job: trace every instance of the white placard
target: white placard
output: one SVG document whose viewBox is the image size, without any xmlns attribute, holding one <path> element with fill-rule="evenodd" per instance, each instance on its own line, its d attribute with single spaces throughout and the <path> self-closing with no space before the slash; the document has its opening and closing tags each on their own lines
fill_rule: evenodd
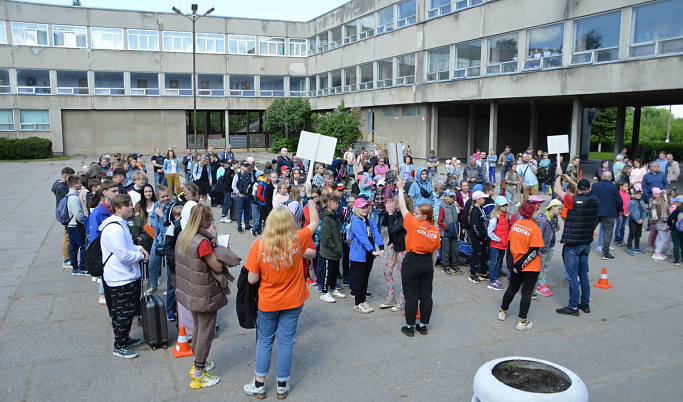
<svg viewBox="0 0 683 402">
<path fill-rule="evenodd" d="M 313 161 L 315 160 L 320 135 L 318 134 L 305 131 L 301 131 L 299 142 L 297 149 L 297 157 L 300 159 L 307 159 Z"/>
<path fill-rule="evenodd" d="M 217 241 L 218 245 L 225 247 L 229 247 L 230 239 L 231 234 L 227 234 L 225 235 L 221 235 L 217 236 Z"/>
<path fill-rule="evenodd" d="M 569 140 L 568 135 L 557 135 L 553 136 L 547 136 L 548 154 L 554 154 L 569 153 Z"/>
<path fill-rule="evenodd" d="M 310 180 L 314 171 L 313 167 L 315 162 L 322 162 L 328 164 L 332 163 L 337 142 L 337 138 L 322 135 L 305 131 L 302 131 L 297 149 L 297 157 L 310 160 L 311 164 L 308 175 L 308 180 Z"/>
<path fill-rule="evenodd" d="M 389 161 L 389 164 L 392 165 L 398 166 L 400 164 L 399 159 L 399 155 L 402 155 L 402 147 L 397 143 L 388 143 L 387 145 Z"/>
</svg>

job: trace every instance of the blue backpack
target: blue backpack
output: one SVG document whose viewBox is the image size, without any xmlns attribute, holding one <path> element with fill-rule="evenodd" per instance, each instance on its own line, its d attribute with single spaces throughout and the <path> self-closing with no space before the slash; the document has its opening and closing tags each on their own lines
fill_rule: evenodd
<svg viewBox="0 0 683 402">
<path fill-rule="evenodd" d="M 68 210 L 68 197 L 77 195 L 75 194 L 68 194 L 61 199 L 57 207 L 55 212 L 57 221 L 64 225 L 67 225 L 71 219 Z"/>
<path fill-rule="evenodd" d="M 305 225 L 305 218 L 303 214 L 303 207 L 300 205 L 295 214 L 295 219 L 299 225 L 300 228 L 303 228 Z M 297 203 L 299 202 L 294 199 L 289 199 L 284 205 L 288 207 L 290 203 L 294 202 Z"/>
<path fill-rule="evenodd" d="M 350 248 L 353 242 L 353 237 L 351 229 L 351 222 L 353 214 L 352 212 L 349 213 L 349 217 L 344 223 L 342 229 L 343 233 L 346 238 L 347 243 Z"/>
<path fill-rule="evenodd" d="M 675 229 L 680 232 L 683 232 L 683 212 L 679 212 L 677 216 L 676 222 L 675 225 Z"/>
</svg>

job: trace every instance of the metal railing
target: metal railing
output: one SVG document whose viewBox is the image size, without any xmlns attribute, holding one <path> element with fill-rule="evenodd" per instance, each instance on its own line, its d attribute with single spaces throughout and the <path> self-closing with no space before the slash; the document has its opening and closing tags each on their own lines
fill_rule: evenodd
<svg viewBox="0 0 683 402">
<path fill-rule="evenodd" d="M 237 90 L 231 89 L 229 92 L 229 96 L 248 97 L 254 97 L 255 95 L 255 90 Z"/>
<path fill-rule="evenodd" d="M 415 77 L 416 76 L 412 75 L 411 76 L 397 77 L 395 81 L 395 86 L 402 86 L 413 85 L 415 82 Z"/>
<path fill-rule="evenodd" d="M 176 89 L 166 88 L 164 91 L 164 95 L 167 96 L 193 96 L 193 90 L 191 89 Z"/>
<path fill-rule="evenodd" d="M 58 87 L 57 90 L 57 94 L 60 95 L 88 95 L 89 93 L 89 89 L 84 87 Z"/>
<path fill-rule="evenodd" d="M 51 94 L 51 88 L 44 86 L 17 86 L 17 94 L 31 94 L 40 95 Z M 9 86 L 7 86 L 8 91 L 3 93 L 9 93 Z"/>
<path fill-rule="evenodd" d="M 393 79 L 391 78 L 388 79 L 380 80 L 377 81 L 377 89 L 384 88 L 388 88 L 393 86 Z"/>
<path fill-rule="evenodd" d="M 367 30 L 360 33 L 359 34 L 359 40 L 362 40 L 367 39 L 374 36 L 375 34 L 374 29 L 370 29 L 372 30 Z"/>
<path fill-rule="evenodd" d="M 607 62 L 618 60 L 618 53 L 619 49 L 617 45 L 617 47 L 604 48 L 591 50 L 586 51 L 573 53 L 571 57 L 571 64 L 587 64 Z"/>
<path fill-rule="evenodd" d="M 284 97 L 286 91 L 282 90 L 261 90 L 260 92 L 260 96 L 265 97 Z"/>
<path fill-rule="evenodd" d="M 554 55 L 538 58 L 525 59 L 524 70 L 544 69 L 557 68 L 562 67 L 562 55 Z"/>
<path fill-rule="evenodd" d="M 636 44 L 630 45 L 628 55 L 629 58 L 635 58 L 655 56 L 669 55 L 683 53 L 683 37 L 676 37 L 678 38 L 673 38 Z"/>
<path fill-rule="evenodd" d="M 359 85 L 359 89 L 360 91 L 369 90 L 373 89 L 373 82 L 371 81 L 367 82 L 361 83 Z"/>
<path fill-rule="evenodd" d="M 97 88 L 96 86 L 95 91 L 95 95 L 102 96 L 118 96 L 125 95 L 125 89 L 123 88 Z"/>
<path fill-rule="evenodd" d="M 430 82 L 440 81 L 444 81 L 449 79 L 449 71 L 439 71 L 437 72 L 428 73 L 427 76 L 427 81 Z"/>
<path fill-rule="evenodd" d="M 343 92 L 355 92 L 357 91 L 356 87 L 357 88 L 356 84 L 352 84 L 350 85 L 345 85 L 343 88 Z"/>
<path fill-rule="evenodd" d="M 351 35 L 345 38 L 344 39 L 344 44 L 348 44 L 355 43 L 358 39 L 358 35 L 356 34 L 352 35 Z"/>
<path fill-rule="evenodd" d="M 134 96 L 157 96 L 161 93 L 159 88 L 131 88 L 130 90 L 130 94 Z"/>
<path fill-rule="evenodd" d="M 202 96 L 219 97 L 225 96 L 225 90 L 223 89 L 202 89 L 198 90 L 198 96 Z"/>
<path fill-rule="evenodd" d="M 517 61 L 510 61 L 508 62 L 504 62 L 500 63 L 490 64 L 486 66 L 486 74 L 489 75 L 504 74 L 513 73 L 517 71 Z"/>
</svg>

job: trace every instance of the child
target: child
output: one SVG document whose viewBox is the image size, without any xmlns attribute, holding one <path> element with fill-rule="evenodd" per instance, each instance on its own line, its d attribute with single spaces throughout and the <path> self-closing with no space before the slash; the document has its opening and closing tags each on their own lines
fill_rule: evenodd
<svg viewBox="0 0 683 402">
<path fill-rule="evenodd" d="M 281 180 L 277 186 L 277 192 L 273 195 L 272 204 L 273 208 L 276 208 L 281 205 L 284 205 L 290 198 L 287 192 L 290 183 L 286 180 Z"/>
<path fill-rule="evenodd" d="M 495 149 L 491 149 L 488 158 L 487 156 L 488 168 L 489 182 L 496 183 L 496 177 L 495 179 L 497 158 L 496 154 Z"/>
<path fill-rule="evenodd" d="M 517 198 L 518 190 L 518 185 L 517 164 L 511 164 L 509 172 L 505 176 L 506 187 L 505 191 L 506 197 L 510 205 L 519 206 L 518 197 Z"/>
<path fill-rule="evenodd" d="M 147 180 L 147 175 L 143 172 L 139 170 L 132 173 L 132 178 L 134 185 L 132 189 L 127 193 L 131 198 L 131 202 L 134 207 L 137 203 L 141 200 L 142 196 L 143 187 Z"/>
<path fill-rule="evenodd" d="M 382 229 L 382 223 L 385 217 L 386 212 L 385 209 L 385 202 L 393 201 L 393 192 L 387 188 L 385 180 L 380 179 L 377 183 L 374 193 L 373 208 L 374 206 L 373 218 L 377 226 L 380 233 Z"/>
<path fill-rule="evenodd" d="M 343 244 L 344 252 L 343 250 L 342 271 L 342 287 L 350 287 L 349 278 L 351 269 L 349 257 L 350 249 L 347 239 L 347 233 L 342 229 Z M 349 193 L 347 197 L 347 206 L 341 215 L 338 213 L 341 219 L 343 227 L 345 227 L 347 222 L 348 222 L 353 214 L 353 210 L 355 202 L 358 197 L 355 193 Z"/>
<path fill-rule="evenodd" d="M 324 206 L 320 213 L 321 230 L 320 234 L 319 259 L 319 263 L 322 267 L 323 276 L 322 281 L 322 291 L 320 300 L 330 303 L 337 301 L 333 297 L 342 298 L 347 297 L 336 289 L 336 281 L 340 262 L 343 252 L 341 230 L 341 226 L 337 212 L 339 198 L 334 195 L 327 195 L 322 197 L 322 202 Z"/>
<path fill-rule="evenodd" d="M 623 246 L 627 243 L 624 242 L 625 228 L 628 223 L 629 217 L 629 211 L 628 206 L 630 199 L 629 191 L 629 187 L 630 187 L 628 182 L 622 182 L 618 185 L 620 186 L 619 195 L 621 196 L 624 208 L 624 212 L 622 216 L 616 219 L 615 236 L 614 244 L 618 246 Z"/>
<path fill-rule="evenodd" d="M 455 192 L 450 189 L 446 189 L 443 193 L 444 199 L 440 203 L 439 207 L 438 224 L 441 230 L 441 242 L 442 240 L 441 255 L 442 271 L 444 275 L 451 276 L 451 270 L 459 275 L 464 275 L 458 266 L 458 254 L 459 252 L 458 239 L 460 231 L 459 227 L 458 218 L 460 211 L 459 207 L 455 202 Z"/>
<path fill-rule="evenodd" d="M 324 179 L 323 174 L 325 170 L 324 166 L 319 163 L 315 165 L 315 173 L 312 179 L 312 186 L 317 187 L 323 186 L 325 184 L 325 180 Z"/>
<path fill-rule="evenodd" d="M 657 187 L 653 187 L 651 191 L 652 195 L 648 202 L 648 227 L 651 227 L 657 222 L 658 218 L 655 207 L 657 201 L 660 197 L 663 198 L 663 194 L 661 194 L 661 189 Z M 652 227 L 648 236 L 648 244 L 646 250 L 649 251 L 655 251 L 654 245 L 658 234 L 657 230 Z"/>
<path fill-rule="evenodd" d="M 392 245 L 387 254 L 387 261 L 384 270 L 384 275 L 387 283 L 388 295 L 384 303 L 379 306 L 382 309 L 390 308 L 394 312 L 402 311 L 405 307 L 405 301 L 402 283 L 402 269 L 403 261 L 407 253 L 405 245 L 405 239 L 407 232 L 403 226 L 403 216 L 398 205 L 398 198 L 395 198 L 394 202 L 387 203 L 387 212 L 389 239 L 388 245 Z M 413 211 L 412 197 L 405 195 L 407 208 Z M 396 300 L 396 287 L 398 287 L 399 293 L 399 299 L 397 304 Z"/>
<path fill-rule="evenodd" d="M 683 239 L 683 230 L 678 229 L 681 225 L 678 222 L 679 214 L 683 213 L 683 196 L 678 196 L 673 199 L 676 206 L 676 208 L 671 214 L 667 220 L 670 228 L 673 241 L 673 250 L 674 258 L 673 265 L 680 266 L 680 261 L 681 243 Z"/>
<path fill-rule="evenodd" d="M 472 250 L 469 281 L 477 284 L 481 282 L 480 278 L 477 274 L 483 275 L 483 258 L 486 254 L 484 249 L 486 236 L 486 225 L 487 217 L 482 207 L 488 195 L 480 191 L 475 191 L 472 195 L 471 201 L 473 201 L 472 207 L 469 211 L 469 233 L 471 241 Z"/>
<path fill-rule="evenodd" d="M 325 170 L 323 176 L 325 189 L 326 187 L 330 192 L 331 193 L 333 189 L 334 179 L 334 173 L 330 170 Z"/>
<path fill-rule="evenodd" d="M 655 212 L 651 217 L 651 221 L 655 226 L 651 228 L 651 232 L 656 231 L 655 253 L 653 254 L 652 258 L 656 260 L 665 260 L 666 256 L 664 255 L 665 247 L 669 238 L 669 225 L 667 224 L 667 220 L 670 214 L 667 199 L 658 191 L 659 196 L 654 196 L 656 188 L 653 188 L 653 197 L 650 202 L 651 213 Z"/>
<path fill-rule="evenodd" d="M 554 247 L 556 240 L 556 233 L 559 229 L 559 217 L 562 211 L 563 204 L 558 200 L 554 199 L 550 203 L 546 209 L 545 213 L 541 214 L 538 222 L 544 242 L 544 246 L 540 248 L 541 262 L 541 269 L 536 284 L 535 293 L 544 296 L 552 296 L 553 292 L 548 289 L 546 285 L 546 278 L 548 266 L 554 252 Z"/>
<path fill-rule="evenodd" d="M 317 272 L 318 258 L 314 258 L 304 262 L 304 276 L 305 280 L 308 285 L 316 285 L 316 281 L 310 277 L 309 268 L 313 266 L 314 272 Z M 318 188 L 313 188 L 311 193 L 311 197 L 314 201 L 316 205 L 316 211 L 320 210 L 320 204 L 321 190 L 318 186 Z M 306 203 L 303 208 L 304 222 L 304 226 L 308 226 L 310 223 L 310 214 L 309 207 Z M 313 243 L 313 239 L 309 242 Z"/>
<path fill-rule="evenodd" d="M 647 216 L 647 208 L 643 200 L 641 199 L 642 195 L 642 188 L 634 188 L 632 196 L 628 205 L 629 215 L 629 233 L 627 245 L 627 253 L 632 256 L 636 253 L 644 254 L 644 251 L 640 249 L 640 239 L 642 231 L 642 225 Z"/>
<path fill-rule="evenodd" d="M 72 275 L 84 276 L 88 274 L 85 264 L 85 232 L 84 217 L 82 203 L 78 196 L 78 193 L 81 187 L 81 181 L 79 177 L 71 174 L 66 180 L 69 190 L 67 194 L 67 210 L 70 220 L 66 226 L 66 230 L 69 240 L 69 255 L 72 268 Z M 80 251 L 80 265 L 78 257 L 79 249 Z"/>
<path fill-rule="evenodd" d="M 499 280 L 499 270 L 501 266 L 503 258 L 508 247 L 508 240 L 510 229 L 509 221 L 507 216 L 508 202 L 506 198 L 502 196 L 498 196 L 495 200 L 495 206 L 490 217 L 487 228 L 487 234 L 490 240 L 490 263 L 489 261 L 490 275 L 488 288 L 497 291 L 502 291 L 503 287 Z"/>
</svg>

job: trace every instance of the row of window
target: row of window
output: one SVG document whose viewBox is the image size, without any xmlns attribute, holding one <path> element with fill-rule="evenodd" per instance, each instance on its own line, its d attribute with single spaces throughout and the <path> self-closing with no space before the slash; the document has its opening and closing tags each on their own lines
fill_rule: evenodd
<svg viewBox="0 0 683 402">
<path fill-rule="evenodd" d="M 18 110 L 19 118 L 19 130 L 24 131 L 50 131 L 50 125 L 49 110 Z M 13 110 L 9 109 L 2 109 L 0 112 L 0 131 L 16 131 L 14 115 Z"/>
</svg>

